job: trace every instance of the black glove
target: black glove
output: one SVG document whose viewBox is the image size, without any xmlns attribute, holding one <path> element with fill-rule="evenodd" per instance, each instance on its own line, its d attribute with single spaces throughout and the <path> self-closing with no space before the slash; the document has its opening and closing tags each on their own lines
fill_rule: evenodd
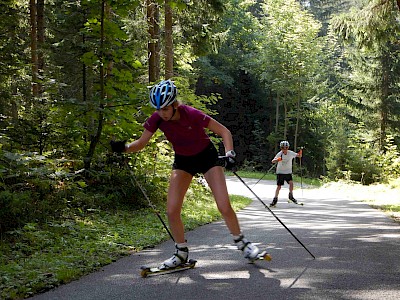
<svg viewBox="0 0 400 300">
<path fill-rule="evenodd" d="M 125 148 L 126 140 L 122 141 L 110 141 L 110 145 L 113 152 L 121 153 L 125 151 Z"/>
<path fill-rule="evenodd" d="M 236 162 L 235 158 L 231 157 L 223 156 L 219 156 L 216 165 L 224 167 L 226 170 L 233 171 L 233 172 L 237 171 Z"/>
<path fill-rule="evenodd" d="M 234 172 L 235 170 L 236 172 L 236 154 L 234 150 L 231 150 L 227 152 L 225 156 L 226 158 L 226 163 L 225 167 L 226 169 Z"/>
<path fill-rule="evenodd" d="M 233 171 L 234 173 L 237 169 L 236 165 L 236 161 L 235 158 L 231 157 L 226 157 L 225 162 L 225 166 L 226 170 Z"/>
</svg>

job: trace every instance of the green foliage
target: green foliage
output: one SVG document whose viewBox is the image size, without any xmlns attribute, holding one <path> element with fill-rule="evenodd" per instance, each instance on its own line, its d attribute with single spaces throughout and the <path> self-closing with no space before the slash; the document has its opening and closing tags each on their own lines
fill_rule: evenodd
<svg viewBox="0 0 400 300">
<path fill-rule="evenodd" d="M 196 93 L 206 95 L 219 94 L 221 98 L 212 108 L 219 113 L 214 117 L 232 131 L 234 139 L 235 150 L 238 154 L 238 162 L 251 161 L 253 157 L 248 145 L 259 147 L 254 141 L 253 131 L 256 127 L 254 120 L 262 119 L 261 126 L 267 126 L 267 113 L 271 109 L 264 99 L 268 99 L 267 92 L 261 84 L 254 71 L 256 62 L 254 57 L 260 37 L 259 24 L 253 14 L 257 13 L 254 1 L 227 1 L 226 10 L 217 27 L 219 31 L 224 33 L 221 37 L 221 44 L 217 52 L 199 58 L 194 64 L 200 77 L 196 86 Z"/>
<path fill-rule="evenodd" d="M 179 29 L 176 33 L 176 44 L 189 45 L 194 56 L 205 55 L 211 51 L 216 49 L 220 42 L 221 33 L 216 25 L 224 11 L 224 1 L 218 0 L 208 1 L 210 0 L 199 0 L 195 1 L 190 1 L 190 3 L 182 5 L 181 1 L 178 0 L 176 14 L 175 14 Z"/>
<path fill-rule="evenodd" d="M 18 299 L 39 293 L 76 279 L 99 268 L 135 251 L 139 251 L 146 247 L 150 247 L 169 238 L 161 223 L 152 210 L 147 208 L 142 210 L 118 209 L 111 211 L 97 209 L 63 219 L 50 221 L 42 225 L 32 222 L 27 224 L 22 228 L 3 234 L 0 243 L 0 297 L 5 300 Z M 188 231 L 202 225 L 220 219 L 220 215 L 214 201 L 204 187 L 194 182 L 191 187 L 184 203 L 183 212 L 183 219 Z M 243 197 L 233 196 L 232 205 L 236 211 L 246 206 L 251 200 Z M 166 219 L 165 213 L 161 213 L 162 218 Z M 162 206 L 158 206 L 159 210 L 163 211 Z M 101 198 L 101 194 L 96 195 Z"/>
<path fill-rule="evenodd" d="M 179 91 L 178 99 L 184 103 L 203 111 L 204 112 L 209 115 L 213 115 L 218 114 L 211 107 L 218 102 L 222 98 L 217 94 L 212 94 L 207 96 L 203 95 L 197 95 L 190 86 L 189 80 L 181 77 L 174 77 L 174 81 Z"/>
<path fill-rule="evenodd" d="M 342 42 L 342 50 L 341 63 L 335 67 L 335 77 L 339 82 L 336 86 L 336 99 L 340 99 L 335 106 L 329 105 L 331 113 L 339 109 L 333 116 L 337 126 L 332 127 L 335 131 L 330 136 L 327 164 L 330 178 L 343 178 L 360 181 L 365 184 L 379 181 L 386 182 L 391 178 L 398 176 L 389 165 L 396 165 L 395 160 L 391 158 L 396 155 L 398 135 L 396 128 L 398 121 L 399 102 L 398 97 L 398 77 L 392 76 L 398 67 L 399 55 L 398 48 L 392 44 L 398 40 L 399 28 L 398 23 L 392 19 L 398 16 L 398 10 L 393 7 L 393 1 L 369 1 L 368 5 L 358 9 L 354 9 L 347 13 L 333 19 L 332 28 Z"/>
<path fill-rule="evenodd" d="M 373 160 L 376 163 L 380 170 L 380 178 L 385 182 L 389 182 L 396 178 L 400 178 L 400 151 L 399 147 L 395 144 L 392 136 L 388 136 L 385 145 L 384 151 L 379 152 Z"/>
<path fill-rule="evenodd" d="M 273 93 L 276 111 L 274 136 L 279 135 L 281 139 L 289 139 L 295 148 L 299 145 L 297 140 L 302 124 L 306 122 L 305 101 L 316 93 L 315 79 L 319 71 L 323 41 L 318 35 L 321 25 L 306 11 L 301 7 L 297 1 L 267 1 L 262 5 L 263 16 L 260 21 L 264 28 L 265 34 L 260 47 L 257 59 L 259 68 L 258 73 L 261 80 Z"/>
<path fill-rule="evenodd" d="M 400 53 L 397 45 L 400 32 L 400 27 L 397 21 L 398 15 L 398 8 L 394 1 L 378 1 L 372 0 L 364 7 L 339 16 L 333 19 L 332 28 L 342 38 L 346 56 L 349 67 L 346 78 L 348 85 L 343 91 L 349 104 L 353 109 L 351 115 L 366 124 L 368 130 L 375 131 L 380 141 L 378 150 L 383 150 L 385 146 L 386 135 L 394 135 L 396 140 L 398 133 L 396 128 L 399 121 L 398 114 L 400 110 L 399 93 L 399 79 L 394 74 L 398 68 L 399 57 Z"/>
<path fill-rule="evenodd" d="M 249 168 L 247 169 L 242 169 L 239 171 L 237 171 L 237 173 L 240 177 L 245 178 L 251 178 L 256 179 L 269 180 L 276 181 L 276 176 L 275 172 L 271 170 L 269 173 L 254 171 L 254 169 Z M 294 182 L 297 187 L 300 185 L 301 179 L 304 184 L 310 185 L 312 187 L 318 187 L 322 186 L 322 181 L 318 179 L 312 178 L 301 178 L 300 175 L 294 175 L 293 178 Z M 229 176 L 234 176 L 234 174 L 230 172 L 225 173 Z"/>
<path fill-rule="evenodd" d="M 132 175 L 127 167 L 123 166 L 116 168 L 114 164 L 121 165 L 121 159 L 112 162 L 112 155 L 109 162 L 100 170 L 92 169 L 88 173 L 83 170 L 79 172 L 69 172 L 65 170 L 76 162 L 70 160 L 52 159 L 50 153 L 39 155 L 32 153 L 27 153 L 23 155 L 2 151 L 0 168 L 1 174 L 1 182 L 0 201 L 2 209 L 0 211 L 0 232 L 4 232 L 12 229 L 19 228 L 32 221 L 42 224 L 54 219 L 77 214 L 79 215 L 93 209 L 107 209 L 112 210 L 117 208 L 128 207 L 132 209 L 139 209 L 148 206 L 146 200 L 132 180 L 128 180 Z M 143 183 L 148 190 L 148 195 L 162 201 L 168 180 L 167 175 L 170 169 L 170 156 L 164 157 L 161 151 L 161 159 L 158 159 L 157 167 L 152 174 L 141 173 L 138 177 L 149 176 L 151 180 Z M 154 164 L 143 158 L 137 168 L 147 170 L 151 170 L 149 166 Z M 95 197 L 99 192 L 103 197 Z"/>
<path fill-rule="evenodd" d="M 57 186 L 59 178 L 63 176 L 63 172 L 57 171 L 57 168 L 51 168 L 51 164 L 58 165 L 64 163 L 61 161 L 56 161 L 49 159 L 42 155 L 38 155 L 34 153 L 28 153 L 21 155 L 4 151 L 0 151 L 0 158 L 1 182 L 0 201 L 4 207 L 1 211 L 0 228 L 1 232 L 18 227 L 30 221 L 35 220 L 42 222 L 46 220 L 51 216 L 58 216 L 62 214 L 63 201 L 57 201 Z"/>
<path fill-rule="evenodd" d="M 253 158 L 251 162 L 244 167 L 247 168 L 251 165 L 255 170 L 260 170 L 267 171 L 271 166 L 271 159 L 272 161 L 271 155 L 266 154 L 266 149 L 268 149 L 269 137 L 262 128 L 262 126 L 259 120 L 256 120 L 254 126 L 253 134 L 254 136 L 254 142 L 250 144 L 249 148 L 253 154 Z M 274 142 L 270 144 L 275 144 Z"/>
<path fill-rule="evenodd" d="M 374 146 L 372 141 L 368 137 L 360 136 L 353 136 L 351 143 L 331 144 L 331 149 L 340 150 L 336 153 L 334 152 L 330 153 L 330 157 L 327 162 L 329 170 L 329 177 L 332 179 L 343 179 L 349 181 L 357 181 L 367 185 L 376 182 L 388 183 L 391 179 L 399 177 L 399 151 L 397 146 L 393 144 L 393 140 L 389 136 L 385 151 L 380 151 Z"/>
</svg>

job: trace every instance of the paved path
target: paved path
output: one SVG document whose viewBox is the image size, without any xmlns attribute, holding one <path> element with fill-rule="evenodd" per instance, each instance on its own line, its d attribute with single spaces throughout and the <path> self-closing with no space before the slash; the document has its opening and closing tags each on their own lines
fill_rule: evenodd
<svg viewBox="0 0 400 300">
<path fill-rule="evenodd" d="M 274 258 L 271 262 L 259 261 L 255 265 L 247 264 L 239 252 L 232 245 L 232 241 L 223 222 L 216 222 L 199 228 L 187 234 L 192 258 L 198 259 L 197 268 L 188 271 L 148 278 L 141 278 L 139 274 L 140 265 L 157 263 L 169 257 L 173 249 L 173 243 L 168 241 L 148 250 L 123 258 L 77 281 L 67 284 L 48 292 L 31 298 L 37 300 L 75 299 L 80 300 L 169 299 L 303 299 L 400 299 L 400 226 L 392 221 L 384 214 L 363 203 L 349 200 L 342 195 L 326 195 L 320 190 L 296 189 L 295 196 L 305 202 L 304 206 L 289 205 L 283 198 L 273 210 L 281 220 L 303 243 L 316 257 L 315 261 L 258 200 L 254 200 L 252 204 L 238 214 L 243 231 L 250 240 L 257 242 L 259 247 L 268 249 Z M 270 203 L 275 187 L 273 182 L 263 181 L 254 186 L 256 180 L 244 180 L 266 204 Z M 244 185 L 235 178 L 228 178 L 228 188 L 231 193 L 254 197 Z M 287 187 L 281 189 L 281 195 L 287 195 Z"/>
</svg>

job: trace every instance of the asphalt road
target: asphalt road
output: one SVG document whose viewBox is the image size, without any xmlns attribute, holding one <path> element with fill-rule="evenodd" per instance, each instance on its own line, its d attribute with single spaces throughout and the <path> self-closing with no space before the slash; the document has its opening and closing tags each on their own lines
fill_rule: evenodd
<svg viewBox="0 0 400 300">
<path fill-rule="evenodd" d="M 29 299 L 40 300 L 71 299 L 84 300 L 167 299 L 245 299 L 386 299 L 400 299 L 400 225 L 394 222 L 383 213 L 370 208 L 367 204 L 346 199 L 345 195 L 326 194 L 323 190 L 295 189 L 295 197 L 304 202 L 304 207 L 286 203 L 287 185 L 281 191 L 281 198 L 273 212 L 316 257 L 315 261 L 311 256 L 236 177 L 228 178 L 228 189 L 231 194 L 240 194 L 254 198 L 253 203 L 237 214 L 245 235 L 263 249 L 267 249 L 274 259 L 269 262 L 260 260 L 255 264 L 248 264 L 241 254 L 232 244 L 232 240 L 223 222 L 216 222 L 199 228 L 188 233 L 187 237 L 190 247 L 190 257 L 198 260 L 196 268 L 181 272 L 141 279 L 139 266 L 153 264 L 157 265 L 173 253 L 173 242 L 168 241 L 155 247 L 121 259 L 85 277 Z M 254 186 L 256 180 L 245 179 L 246 183 L 266 204 L 270 203 L 275 187 L 274 182 L 262 181 Z"/>
</svg>

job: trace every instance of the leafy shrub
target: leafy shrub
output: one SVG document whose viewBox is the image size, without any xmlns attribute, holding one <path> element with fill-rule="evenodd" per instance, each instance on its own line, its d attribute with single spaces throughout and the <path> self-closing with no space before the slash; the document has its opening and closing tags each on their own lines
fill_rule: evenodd
<svg viewBox="0 0 400 300">
<path fill-rule="evenodd" d="M 129 161 L 122 163 L 121 159 L 108 164 L 103 161 L 98 161 L 90 171 L 82 170 L 75 172 L 69 169 L 70 163 L 34 153 L 27 153 L 21 154 L 2 151 L 0 165 L 1 184 L 0 189 L 0 233 L 21 227 L 30 222 L 44 223 L 62 217 L 67 217 L 73 215 L 83 215 L 93 210 L 116 210 L 123 207 L 132 210 L 142 209 L 149 206 L 146 196 L 157 205 L 165 206 L 165 195 L 168 179 L 166 170 L 170 170 L 168 159 L 163 157 L 165 163 L 159 163 L 152 174 L 148 174 L 142 170 L 149 169 L 150 160 L 141 159 L 137 165 Z M 141 188 L 145 191 L 146 197 L 142 192 Z M 141 167 L 144 163 L 146 168 Z"/>
<path fill-rule="evenodd" d="M 386 145 L 383 151 L 376 148 L 379 146 L 371 143 L 356 141 L 352 144 L 346 144 L 341 146 L 340 151 L 331 151 L 330 155 L 327 160 L 327 165 L 329 168 L 329 177 L 332 179 L 344 179 L 350 181 L 357 181 L 367 185 L 377 182 L 381 182 L 385 183 L 400 176 L 400 165 L 399 152 L 397 146 L 393 143 L 393 138 L 389 136 L 386 141 Z"/>
</svg>

